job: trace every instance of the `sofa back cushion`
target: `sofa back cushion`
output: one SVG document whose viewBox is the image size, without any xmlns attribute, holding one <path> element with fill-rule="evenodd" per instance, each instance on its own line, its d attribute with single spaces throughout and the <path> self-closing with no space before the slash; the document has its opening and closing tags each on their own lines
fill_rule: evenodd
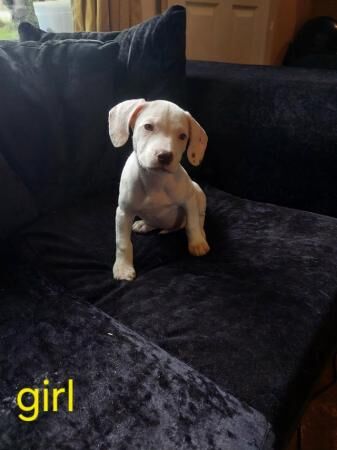
<svg viewBox="0 0 337 450">
<path fill-rule="evenodd" d="M 337 71 L 264 66 L 241 65 L 193 61 L 187 64 L 187 86 L 189 110 L 204 127 L 209 137 L 208 146 L 203 163 L 195 176 L 202 177 L 215 186 L 240 197 L 287 206 L 337 217 L 337 155 L 336 151 L 337 133 Z"/>
<path fill-rule="evenodd" d="M 107 118 L 109 109 L 117 103 L 126 99 L 143 97 L 149 100 L 163 98 L 184 105 L 185 55 L 185 9 L 180 7 L 173 7 L 164 14 L 118 34 L 118 39 L 105 42 L 90 40 L 51 40 L 42 44 L 38 42 L 0 42 L 1 107 L 0 112 L 0 154 L 14 175 L 31 196 L 39 214 L 73 201 L 80 196 L 109 189 L 118 181 L 121 169 L 130 149 L 129 143 L 125 151 L 114 150 L 108 136 Z M 10 189 L 4 194 L 4 202 L 11 205 L 18 200 L 14 190 Z M 0 240 L 9 230 L 2 227 L 0 217 Z"/>
<path fill-rule="evenodd" d="M 44 42 L 51 40 L 79 39 L 86 39 L 99 40 L 103 42 L 113 40 L 123 31 L 99 32 L 61 32 L 57 33 L 55 32 L 45 31 L 35 26 L 28 22 L 21 22 L 18 28 L 19 36 L 21 42 L 29 41 L 33 41 Z M 124 30 L 123 32 L 128 31 Z"/>
<path fill-rule="evenodd" d="M 12 171 L 4 157 L 0 154 L 0 229 L 1 233 L 0 238 L 6 236 L 13 229 L 17 229 L 23 223 L 27 223 L 37 217 L 37 213 L 34 200 L 32 196 L 26 187 L 15 173 Z M 15 201 L 11 201 L 11 197 L 15 199 Z"/>
</svg>

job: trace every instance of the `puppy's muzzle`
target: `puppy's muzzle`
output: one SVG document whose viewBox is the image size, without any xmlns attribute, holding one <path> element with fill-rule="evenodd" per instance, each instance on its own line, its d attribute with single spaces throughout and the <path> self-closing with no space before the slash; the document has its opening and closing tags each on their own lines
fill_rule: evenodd
<svg viewBox="0 0 337 450">
<path fill-rule="evenodd" d="M 162 152 L 157 155 L 158 162 L 163 165 L 168 165 L 172 162 L 173 158 L 173 153 L 168 151 L 164 151 L 166 152 Z"/>
</svg>

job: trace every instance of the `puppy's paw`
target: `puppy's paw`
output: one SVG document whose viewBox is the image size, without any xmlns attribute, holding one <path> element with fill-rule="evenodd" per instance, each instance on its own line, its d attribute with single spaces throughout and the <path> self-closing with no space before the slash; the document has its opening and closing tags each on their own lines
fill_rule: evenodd
<svg viewBox="0 0 337 450">
<path fill-rule="evenodd" d="M 202 256 L 208 253 L 210 249 L 210 248 L 206 240 L 205 239 L 197 242 L 195 242 L 189 243 L 188 247 L 190 254 L 192 254 L 194 256 Z"/>
<path fill-rule="evenodd" d="M 133 266 L 123 262 L 118 262 L 116 261 L 113 267 L 113 273 L 114 279 L 119 280 L 125 280 L 130 281 L 134 279 L 136 275 L 136 274 L 135 270 Z"/>
<path fill-rule="evenodd" d="M 143 220 L 138 220 L 134 222 L 132 226 L 132 229 L 134 232 L 144 234 L 142 233 L 147 233 L 154 230 L 154 228 L 149 225 Z"/>
</svg>

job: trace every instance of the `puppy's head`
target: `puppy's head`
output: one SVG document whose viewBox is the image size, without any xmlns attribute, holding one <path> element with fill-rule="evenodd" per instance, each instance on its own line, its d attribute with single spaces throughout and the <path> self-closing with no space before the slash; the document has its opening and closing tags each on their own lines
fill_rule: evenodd
<svg viewBox="0 0 337 450">
<path fill-rule="evenodd" d="M 112 143 L 116 147 L 121 147 L 128 141 L 130 128 L 133 129 L 133 146 L 137 156 L 139 164 L 146 169 L 174 172 L 178 167 L 183 154 L 186 149 L 189 162 L 196 167 L 202 162 L 208 139 L 207 135 L 203 129 L 191 115 L 173 103 L 162 100 L 147 102 L 143 98 L 121 102 L 109 111 L 109 132 Z"/>
</svg>

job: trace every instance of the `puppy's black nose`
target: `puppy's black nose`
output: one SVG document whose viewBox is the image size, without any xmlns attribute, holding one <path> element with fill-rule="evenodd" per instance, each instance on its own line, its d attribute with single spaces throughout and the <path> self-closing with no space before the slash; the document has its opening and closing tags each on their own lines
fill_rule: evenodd
<svg viewBox="0 0 337 450">
<path fill-rule="evenodd" d="M 168 165 L 172 162 L 173 158 L 173 156 L 172 152 L 171 152 L 165 151 L 167 152 L 163 152 L 159 153 L 157 157 L 160 164 L 167 165 Z"/>
</svg>

